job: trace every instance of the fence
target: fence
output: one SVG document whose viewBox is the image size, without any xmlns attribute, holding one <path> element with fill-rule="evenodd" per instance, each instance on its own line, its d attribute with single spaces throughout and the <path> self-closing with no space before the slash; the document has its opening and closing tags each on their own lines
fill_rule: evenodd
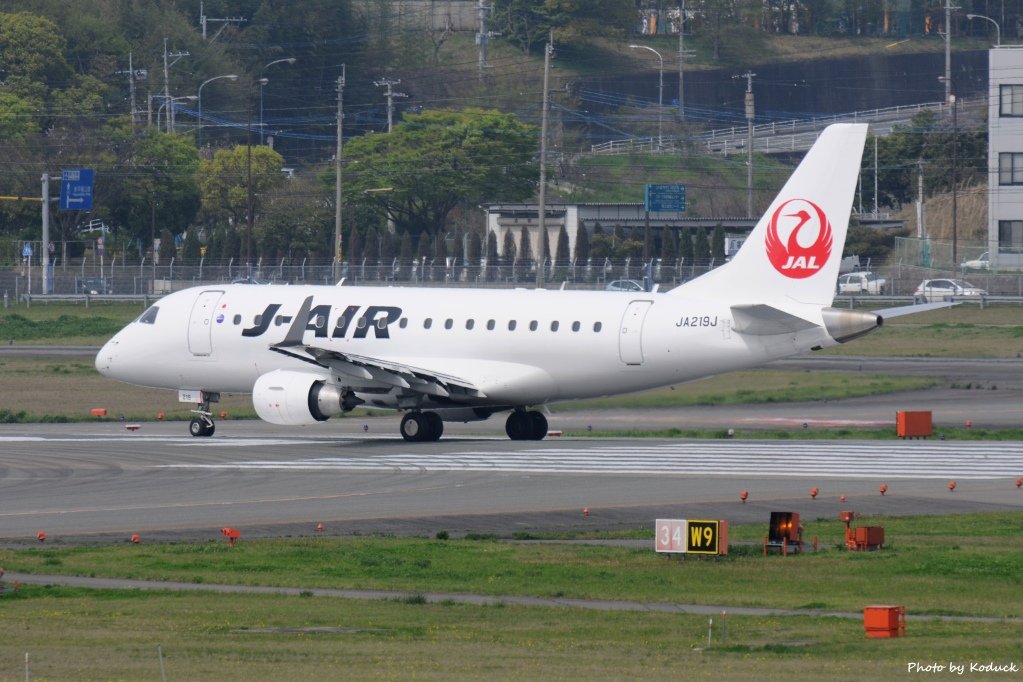
<svg viewBox="0 0 1023 682">
<path fill-rule="evenodd" d="M 674 287 L 711 269 L 714 265 L 667 264 L 657 260 L 646 263 L 639 259 L 591 259 L 584 263 L 574 261 L 558 262 L 547 260 L 540 266 L 534 261 L 488 263 L 485 259 L 474 262 L 451 259 L 424 259 L 410 260 L 391 259 L 386 261 L 364 259 L 357 262 L 342 261 L 337 267 L 338 274 L 347 284 L 372 285 L 495 287 L 535 286 L 538 281 L 537 269 L 542 266 L 542 280 L 545 287 L 603 288 L 611 281 L 625 279 L 643 280 L 649 270 L 653 282 L 663 289 Z M 172 262 L 165 265 L 116 263 L 104 266 L 87 261 L 65 267 L 58 264 L 51 268 L 49 292 L 55 295 L 93 294 L 102 295 L 157 296 L 193 286 L 238 282 L 335 285 L 335 262 L 305 261 L 297 263 L 282 260 L 273 264 L 261 260 L 251 267 L 235 262 L 182 265 Z M 43 290 L 41 266 L 22 265 L 0 273 L 0 290 L 17 299 L 26 294 L 39 295 Z"/>
</svg>

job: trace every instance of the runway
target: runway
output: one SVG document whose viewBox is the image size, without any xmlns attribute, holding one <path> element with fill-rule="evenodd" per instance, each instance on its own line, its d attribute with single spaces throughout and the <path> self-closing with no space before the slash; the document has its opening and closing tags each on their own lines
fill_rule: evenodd
<svg viewBox="0 0 1023 682">
<path fill-rule="evenodd" d="M 0 426 L 0 541 L 8 545 L 34 542 L 37 531 L 45 531 L 50 543 L 127 537 L 136 531 L 149 538 L 190 539 L 218 538 L 221 526 L 238 527 L 247 537 L 312 534 L 315 523 L 323 523 L 330 533 L 536 532 L 555 529 L 649 527 L 658 515 L 729 519 L 732 523 L 766 521 L 772 509 L 793 510 L 819 518 L 835 518 L 842 508 L 865 514 L 931 514 L 1023 509 L 1023 492 L 1014 485 L 1023 470 L 1019 444 L 990 441 L 825 441 L 550 439 L 540 442 L 513 442 L 496 437 L 455 433 L 439 442 L 412 444 L 395 437 L 390 423 L 374 423 L 368 434 L 356 420 L 342 420 L 313 429 L 284 430 L 256 422 L 221 422 L 213 439 L 185 436 L 185 424 L 152 423 L 130 433 L 120 423 Z M 749 493 L 745 504 L 738 497 L 743 489 Z"/>
</svg>

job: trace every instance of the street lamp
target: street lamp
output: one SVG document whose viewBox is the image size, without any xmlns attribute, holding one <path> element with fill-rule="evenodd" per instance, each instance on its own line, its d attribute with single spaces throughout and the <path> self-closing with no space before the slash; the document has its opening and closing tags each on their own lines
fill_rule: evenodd
<svg viewBox="0 0 1023 682">
<path fill-rule="evenodd" d="M 639 48 L 648 50 L 654 53 L 659 58 L 659 86 L 658 90 L 659 94 L 658 103 L 658 148 L 662 148 L 662 120 L 663 98 L 663 59 L 660 53 L 653 48 L 645 45 L 630 44 L 629 47 L 635 49 Z"/>
<path fill-rule="evenodd" d="M 966 16 L 968 20 L 977 19 L 982 19 L 987 21 L 991 23 L 995 26 L 996 30 L 996 47 L 1000 47 L 1000 27 L 998 23 L 994 20 L 989 17 L 983 15 L 975 14 L 967 14 Z"/>
<path fill-rule="evenodd" d="M 263 86 L 270 82 L 266 79 L 262 78 L 260 80 L 260 99 L 259 122 L 260 139 L 259 140 L 260 145 L 264 143 L 263 122 Z M 261 68 L 260 73 L 261 74 L 269 67 L 281 63 L 293 64 L 297 61 L 295 57 L 290 57 L 272 61 L 266 64 Z"/>
<path fill-rule="evenodd" d="M 214 77 L 206 80 L 199 86 L 197 95 L 198 117 L 198 132 L 197 137 L 198 147 L 202 147 L 202 129 L 203 125 L 201 92 L 203 87 L 209 83 L 221 79 L 229 79 L 233 81 L 237 80 L 238 76 L 234 74 L 227 74 Z"/>
<path fill-rule="evenodd" d="M 194 95 L 189 95 L 187 96 L 164 98 L 164 101 L 157 110 L 157 127 L 159 130 L 160 124 L 160 119 L 161 113 L 164 107 L 169 105 L 173 106 L 173 102 L 184 101 L 194 101 L 198 99 L 198 97 Z M 168 123 L 168 132 L 174 132 L 173 125 L 173 118 L 171 114 L 171 107 L 168 107 L 167 119 Z M 160 95 L 154 95 L 155 97 Z"/>
</svg>

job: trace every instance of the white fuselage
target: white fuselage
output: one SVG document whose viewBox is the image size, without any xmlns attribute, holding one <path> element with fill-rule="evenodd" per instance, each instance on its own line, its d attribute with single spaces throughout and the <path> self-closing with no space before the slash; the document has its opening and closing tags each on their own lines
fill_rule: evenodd
<svg viewBox="0 0 1023 682">
<path fill-rule="evenodd" d="M 97 367 L 103 374 L 133 384 L 174 389 L 197 389 L 209 392 L 249 393 L 259 376 L 278 369 L 305 371 L 331 377 L 327 368 L 270 349 L 286 336 L 303 301 L 311 295 L 312 305 L 302 342 L 331 351 L 369 357 L 456 378 L 473 384 L 482 394 L 472 405 L 516 406 L 624 393 L 677 383 L 756 365 L 813 348 L 836 344 L 822 328 L 769 336 L 752 336 L 735 332 L 729 305 L 723 301 L 690 299 L 680 295 L 593 291 L 227 285 L 196 287 L 171 294 L 156 303 L 152 321 L 141 318 L 114 336 L 97 355 Z M 370 405 L 393 407 L 381 393 L 363 395 Z"/>
</svg>

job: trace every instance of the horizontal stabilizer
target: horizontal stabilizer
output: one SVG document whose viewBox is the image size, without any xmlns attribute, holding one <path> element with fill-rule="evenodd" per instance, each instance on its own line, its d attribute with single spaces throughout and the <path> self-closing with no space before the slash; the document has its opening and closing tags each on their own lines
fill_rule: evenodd
<svg viewBox="0 0 1023 682">
<path fill-rule="evenodd" d="M 871 311 L 885 319 L 950 307 L 954 305 L 958 305 L 959 302 L 942 301 L 938 302 L 926 303 L 875 310 Z"/>
<path fill-rule="evenodd" d="M 749 304 L 731 306 L 734 323 L 734 330 L 739 333 L 760 336 L 774 335 L 792 333 L 810 329 L 820 326 L 805 319 L 792 315 L 774 307 L 763 304 Z"/>
</svg>

